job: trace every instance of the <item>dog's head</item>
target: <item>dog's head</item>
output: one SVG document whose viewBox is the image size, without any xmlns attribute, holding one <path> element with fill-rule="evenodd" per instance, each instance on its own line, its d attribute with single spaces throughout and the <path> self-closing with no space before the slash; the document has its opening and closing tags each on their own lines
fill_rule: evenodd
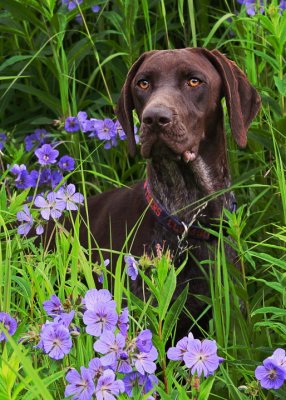
<svg viewBox="0 0 286 400">
<path fill-rule="evenodd" d="M 198 153 L 200 144 L 215 128 L 222 121 L 221 100 L 225 96 L 232 133 L 239 147 L 245 147 L 247 142 L 246 134 L 251 121 L 256 115 L 260 107 L 260 98 L 256 90 L 252 87 L 244 74 L 237 66 L 218 51 L 196 48 L 188 49 L 153 51 L 144 53 L 134 64 L 130 69 L 119 99 L 116 114 L 128 138 L 130 154 L 135 155 L 134 125 L 131 111 L 135 108 L 141 123 L 141 152 L 143 157 L 148 158 L 155 154 L 158 147 L 162 148 L 162 144 L 175 155 L 183 156 L 186 161 L 194 160 Z"/>
</svg>

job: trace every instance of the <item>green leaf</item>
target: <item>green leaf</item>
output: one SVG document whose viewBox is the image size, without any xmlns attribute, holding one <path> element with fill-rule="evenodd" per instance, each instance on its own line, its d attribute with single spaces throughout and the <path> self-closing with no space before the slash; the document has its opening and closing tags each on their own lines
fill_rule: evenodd
<svg viewBox="0 0 286 400">
<path fill-rule="evenodd" d="M 175 301 L 168 312 L 167 312 L 163 326 L 162 333 L 164 343 L 166 343 L 173 331 L 173 329 L 178 320 L 178 318 L 182 311 L 186 301 L 188 293 L 189 288 L 188 284 L 184 289 L 183 291 Z"/>
<path fill-rule="evenodd" d="M 279 316 L 286 316 L 286 310 L 281 308 L 275 307 L 263 307 L 261 308 L 260 308 L 251 313 L 251 316 L 257 315 L 258 314 L 271 313 L 278 317 Z"/>
<path fill-rule="evenodd" d="M 274 76 L 274 78 L 275 84 L 279 92 L 282 96 L 286 97 L 286 74 L 283 78 L 283 79 L 278 78 L 280 77 Z"/>
<path fill-rule="evenodd" d="M 201 383 L 199 393 L 198 400 L 206 400 L 208 399 L 211 392 L 212 387 L 215 379 L 214 377 L 210 377 Z"/>
<path fill-rule="evenodd" d="M 165 317 L 167 311 L 170 305 L 176 286 L 176 275 L 174 269 L 174 267 L 172 267 L 166 280 L 164 285 L 161 290 L 161 292 L 158 301 L 159 301 L 159 305 L 158 307 L 160 320 L 163 321 Z"/>
</svg>

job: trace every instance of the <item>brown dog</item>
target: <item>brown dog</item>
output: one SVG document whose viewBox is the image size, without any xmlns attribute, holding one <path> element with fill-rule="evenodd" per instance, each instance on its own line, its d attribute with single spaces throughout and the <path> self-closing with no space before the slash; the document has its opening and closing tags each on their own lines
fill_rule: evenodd
<svg viewBox="0 0 286 400">
<path fill-rule="evenodd" d="M 151 51 L 143 54 L 135 63 L 130 70 L 120 96 L 116 113 L 121 124 L 127 135 L 131 155 L 136 154 L 133 126 L 132 110 L 135 109 L 141 122 L 141 154 L 147 161 L 147 181 L 138 183 L 130 188 L 119 188 L 88 199 L 89 224 L 92 236 L 100 248 L 105 249 L 122 250 L 128 233 L 138 224 L 129 243 L 128 252 L 136 256 L 142 255 L 144 251 L 152 252 L 157 244 L 168 247 L 175 256 L 180 256 L 183 247 L 191 249 L 192 257 L 197 260 L 210 259 L 209 246 L 217 240 L 203 229 L 221 216 L 223 208 L 233 210 L 235 206 L 233 195 L 228 189 L 230 185 L 230 177 L 226 154 L 226 147 L 221 100 L 225 96 L 231 129 L 237 144 L 245 148 L 247 141 L 246 133 L 251 122 L 260 108 L 260 98 L 257 92 L 250 84 L 243 72 L 232 62 L 219 52 L 196 48 L 175 50 Z M 191 294 L 207 294 L 209 285 L 201 278 L 200 270 L 190 258 L 189 263 L 179 277 L 178 292 L 189 282 Z M 202 306 L 196 299 L 190 297 L 187 306 L 194 315 L 198 314 Z M 82 226 L 81 239 L 82 245 L 87 246 L 87 230 Z"/>
</svg>

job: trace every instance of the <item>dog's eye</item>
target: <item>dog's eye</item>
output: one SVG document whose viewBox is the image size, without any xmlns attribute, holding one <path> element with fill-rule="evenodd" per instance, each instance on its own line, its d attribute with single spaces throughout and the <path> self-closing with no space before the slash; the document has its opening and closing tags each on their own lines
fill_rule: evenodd
<svg viewBox="0 0 286 400">
<path fill-rule="evenodd" d="M 187 82 L 188 86 L 195 87 L 199 86 L 202 83 L 200 79 L 196 78 L 190 78 Z"/>
<path fill-rule="evenodd" d="M 137 87 L 138 85 L 141 89 L 146 90 L 149 86 L 149 82 L 146 80 L 144 79 L 139 80 L 137 83 Z"/>
</svg>

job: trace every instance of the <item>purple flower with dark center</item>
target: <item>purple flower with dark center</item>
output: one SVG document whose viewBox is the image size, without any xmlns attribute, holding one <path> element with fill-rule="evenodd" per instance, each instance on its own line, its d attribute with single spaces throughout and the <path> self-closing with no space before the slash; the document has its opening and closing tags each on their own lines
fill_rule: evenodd
<svg viewBox="0 0 286 400">
<path fill-rule="evenodd" d="M 33 225 L 33 218 L 27 205 L 25 204 L 22 211 L 17 212 L 17 220 L 24 223 L 19 226 L 17 230 L 18 233 L 22 235 L 27 235 L 29 232 Z"/>
<path fill-rule="evenodd" d="M 117 361 L 120 353 L 122 352 L 125 345 L 125 337 L 119 333 L 115 336 L 114 333 L 106 331 L 94 344 L 94 350 L 104 355 L 101 358 L 101 362 L 103 366 L 113 366 Z"/>
<path fill-rule="evenodd" d="M 135 362 L 135 367 L 138 372 L 143 375 L 145 375 L 145 373 L 149 374 L 153 374 L 154 373 L 156 369 L 156 365 L 154 362 L 158 357 L 158 353 L 155 347 L 153 345 L 151 349 L 148 353 L 142 352 L 138 354 L 135 354 L 134 358 Z"/>
<path fill-rule="evenodd" d="M 139 334 L 136 340 L 136 344 L 139 351 L 139 352 L 143 352 L 148 353 L 152 348 L 152 332 L 148 329 L 146 329 L 139 333 Z"/>
<path fill-rule="evenodd" d="M 115 311 L 116 307 L 116 304 L 114 300 L 112 300 L 112 296 L 110 292 L 106 289 L 101 289 L 99 290 L 95 289 L 91 289 L 87 291 L 83 301 L 88 311 L 89 310 L 94 310 L 98 303 L 103 303 L 110 308 Z"/>
<path fill-rule="evenodd" d="M 0 151 L 3 149 L 6 141 L 7 137 L 4 133 L 0 133 Z"/>
<path fill-rule="evenodd" d="M 72 346 L 72 342 L 70 334 L 68 328 L 61 324 L 51 322 L 51 323 L 47 324 L 47 323 L 42 326 L 42 330 L 40 336 L 40 342 L 38 346 L 53 359 L 57 360 L 61 359 L 70 352 Z"/>
<path fill-rule="evenodd" d="M 59 184 L 62 181 L 63 177 L 63 176 L 61 172 L 57 170 L 55 170 L 51 172 L 51 185 L 52 189 L 55 189 Z"/>
<path fill-rule="evenodd" d="M 80 130 L 80 125 L 79 121 L 77 117 L 67 117 L 65 123 L 64 128 L 67 132 L 72 133 L 76 132 Z"/>
<path fill-rule="evenodd" d="M 101 359 L 97 357 L 90 360 L 89 365 L 89 369 L 92 375 L 93 380 L 94 379 L 98 379 L 101 375 L 102 377 L 104 370 L 107 368 L 102 365 L 101 360 Z"/>
<path fill-rule="evenodd" d="M 286 377 L 285 369 L 278 365 L 275 359 L 266 358 L 263 362 L 263 366 L 258 366 L 255 371 L 255 376 L 260 382 L 261 387 L 268 389 L 279 389 L 283 384 Z"/>
<path fill-rule="evenodd" d="M 65 203 L 62 199 L 57 199 L 57 194 L 53 192 L 49 192 L 47 196 L 47 199 L 40 195 L 36 196 L 34 203 L 36 207 L 40 208 L 40 212 L 43 219 L 47 220 L 51 219 L 49 218 L 55 219 L 59 218 L 62 214 L 62 212 L 65 208 L 66 204 Z"/>
<path fill-rule="evenodd" d="M 54 317 L 64 312 L 64 310 L 60 300 L 54 293 L 52 296 L 51 294 L 50 300 L 47 300 L 43 302 L 43 307 L 46 312 L 49 316 Z"/>
<path fill-rule="evenodd" d="M 66 376 L 66 380 L 70 383 L 65 387 L 65 397 L 69 397 L 73 400 L 91 400 L 95 390 L 95 386 L 93 382 L 93 378 L 90 369 L 82 366 L 80 369 L 81 371 L 81 375 L 74 369 L 69 370 Z"/>
<path fill-rule="evenodd" d="M 59 154 L 59 151 L 55 149 L 50 145 L 48 144 L 44 144 L 44 145 L 35 151 L 35 154 L 38 158 L 38 162 L 42 165 L 47 165 L 56 163 L 57 160 L 56 160 Z"/>
<path fill-rule="evenodd" d="M 117 398 L 112 395 L 118 396 L 120 393 L 124 392 L 124 384 L 122 380 L 117 380 L 115 379 L 115 375 L 113 371 L 108 369 L 109 370 L 104 371 L 104 373 L 98 380 L 95 393 L 96 393 L 96 399 L 99 400 L 117 400 L 115 399 Z"/>
<path fill-rule="evenodd" d="M 129 313 L 128 308 L 124 308 L 119 316 L 118 321 L 118 327 L 120 331 L 121 334 L 126 337 L 128 332 L 129 324 Z"/>
<path fill-rule="evenodd" d="M 7 338 L 5 334 L 2 330 L 2 326 L 7 331 L 10 336 L 13 336 L 17 328 L 17 322 L 15 318 L 11 317 L 8 313 L 4 312 L 0 312 L 0 342 L 4 340 L 7 341 Z"/>
<path fill-rule="evenodd" d="M 66 171 L 73 171 L 75 167 L 75 162 L 74 158 L 67 155 L 65 155 L 61 157 L 58 163 L 58 167 L 59 166 L 61 170 Z"/>
<path fill-rule="evenodd" d="M 95 120 L 94 123 L 94 128 L 97 133 L 97 137 L 101 140 L 110 140 L 116 137 L 116 130 L 114 122 L 110 119 L 106 118 L 108 119 L 100 120 Z"/>
<path fill-rule="evenodd" d="M 112 366 L 111 366 L 113 370 L 117 371 L 124 374 L 132 372 L 132 368 L 130 362 L 129 356 L 127 352 L 128 351 L 123 351 L 119 352 L 116 363 Z"/>
<path fill-rule="evenodd" d="M 284 369 L 284 370 L 286 374 L 286 359 L 285 350 L 280 348 L 278 348 L 273 352 L 272 356 L 268 357 L 268 359 L 275 360 L 280 367 Z"/>
<path fill-rule="evenodd" d="M 95 5 L 91 7 L 92 12 L 94 13 L 98 13 L 100 10 L 101 9 L 99 5 Z"/>
<path fill-rule="evenodd" d="M 62 200 L 65 204 L 65 206 L 66 210 L 71 211 L 78 210 L 78 205 L 76 204 L 83 204 L 84 200 L 84 196 L 80 193 L 76 191 L 75 185 L 71 184 L 69 184 L 64 188 L 60 188 L 58 192 L 57 193 L 57 198 Z"/>
<path fill-rule="evenodd" d="M 107 304 L 99 303 L 94 306 L 93 310 L 86 310 L 83 316 L 83 320 L 86 325 L 86 332 L 91 335 L 99 337 L 103 334 L 106 335 L 110 331 L 114 332 L 118 318 L 116 311 Z"/>
<path fill-rule="evenodd" d="M 137 279 L 138 273 L 137 263 L 133 256 L 127 255 L 129 256 L 124 256 L 124 258 L 127 268 L 127 274 L 133 281 Z"/>
<path fill-rule="evenodd" d="M 286 0 L 281 0 L 279 6 L 279 7 L 283 12 L 286 8 Z"/>
<path fill-rule="evenodd" d="M 187 347 L 187 351 L 183 355 L 183 359 L 187 367 L 191 369 L 191 373 L 193 374 L 197 373 L 198 377 L 204 374 L 204 377 L 213 374 L 218 367 L 221 362 L 222 362 L 222 358 L 217 356 L 217 348 L 216 341 L 212 340 L 205 340 L 201 341 L 197 339 L 193 339 L 188 341 Z"/>
<path fill-rule="evenodd" d="M 183 361 L 183 357 L 184 355 L 187 351 L 187 347 L 189 340 L 193 340 L 194 338 L 192 333 L 189 333 L 188 337 L 185 337 L 178 341 L 175 347 L 173 347 L 169 348 L 167 352 L 167 356 L 170 360 L 179 361 Z"/>
</svg>

